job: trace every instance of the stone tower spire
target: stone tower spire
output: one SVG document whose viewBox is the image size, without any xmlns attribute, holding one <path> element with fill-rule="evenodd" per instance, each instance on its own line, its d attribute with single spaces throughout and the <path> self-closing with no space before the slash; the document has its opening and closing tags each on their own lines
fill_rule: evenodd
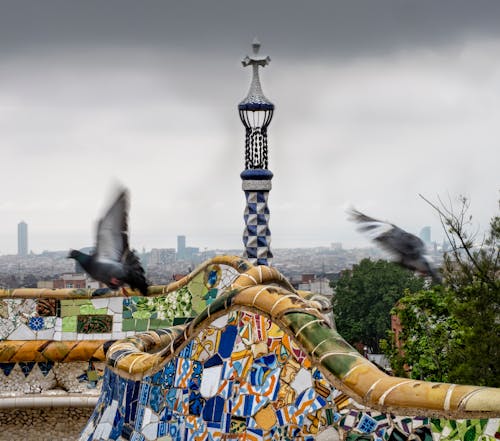
<svg viewBox="0 0 500 441">
<path fill-rule="evenodd" d="M 244 248 L 244 256 L 254 264 L 269 265 L 273 256 L 270 249 L 271 235 L 269 228 L 269 220 L 270 214 L 268 206 L 268 196 L 272 187 L 271 182 L 273 174 L 268 168 L 268 155 L 267 128 L 272 118 L 275 105 L 264 96 L 259 76 L 259 67 L 265 67 L 270 61 L 270 57 L 259 55 L 260 43 L 255 39 L 252 45 L 254 55 L 245 57 L 242 61 L 243 66 L 252 66 L 252 78 L 249 91 L 245 99 L 238 104 L 239 116 L 245 128 L 245 170 L 241 173 L 242 185 L 246 200 L 246 206 L 244 214 L 245 228 L 243 235 Z"/>
</svg>

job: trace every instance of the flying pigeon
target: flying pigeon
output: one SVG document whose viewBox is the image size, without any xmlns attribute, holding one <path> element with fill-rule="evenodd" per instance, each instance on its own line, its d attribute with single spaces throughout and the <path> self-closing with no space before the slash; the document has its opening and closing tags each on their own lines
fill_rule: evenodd
<svg viewBox="0 0 500 441">
<path fill-rule="evenodd" d="M 349 219 L 361 224 L 359 230 L 366 233 L 384 249 L 393 255 L 397 263 L 406 268 L 431 276 L 435 283 L 441 283 L 441 278 L 437 271 L 433 266 L 426 255 L 426 247 L 424 243 L 421 239 L 414 235 L 405 231 L 397 226 L 388 222 L 378 220 L 370 217 L 352 208 L 349 213 L 352 218 Z"/>
<path fill-rule="evenodd" d="M 148 284 L 145 278 L 145 273 L 136 254 L 129 249 L 128 234 L 128 219 L 129 197 L 127 189 L 122 189 L 116 199 L 103 217 L 98 223 L 97 229 L 96 248 L 94 254 L 89 255 L 76 250 L 71 250 L 68 257 L 75 259 L 92 278 L 103 283 L 112 289 L 117 289 L 126 283 L 133 289 L 139 290 L 143 295 L 147 295 Z"/>
</svg>

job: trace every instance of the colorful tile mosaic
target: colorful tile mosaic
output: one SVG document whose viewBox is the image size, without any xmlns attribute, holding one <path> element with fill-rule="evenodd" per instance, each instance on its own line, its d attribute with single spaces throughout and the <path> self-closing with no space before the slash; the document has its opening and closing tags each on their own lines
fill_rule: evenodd
<svg viewBox="0 0 500 441">
<path fill-rule="evenodd" d="M 126 380 L 107 369 L 99 408 L 102 412 L 100 420 L 94 419 L 84 431 L 81 439 L 135 439 L 141 436 L 149 440 L 168 434 L 174 439 L 221 439 L 244 433 L 247 439 L 275 439 L 278 434 L 294 439 L 314 439 L 310 436 L 318 419 L 314 417 L 318 411 L 333 402 L 327 382 L 302 353 L 294 352 L 287 342 L 273 345 L 273 350 L 267 346 L 268 332 L 271 339 L 276 339 L 276 331 L 269 320 L 263 317 L 243 312 L 235 312 L 219 319 L 200 333 L 197 339 L 186 346 L 178 358 L 170 362 L 159 372 L 140 381 Z M 120 427 L 112 426 L 115 421 L 121 421 Z M 120 382 L 119 392 L 114 386 Z M 242 338 L 242 334 L 246 335 L 246 344 Z M 112 438 L 112 431 L 118 437 Z"/>
<path fill-rule="evenodd" d="M 387 412 L 401 409 L 433 409 L 431 413 L 475 416 L 479 412 L 497 411 L 498 389 L 428 383 L 391 377 L 383 374 L 345 342 L 324 317 L 321 304 L 292 288 L 287 280 L 273 268 L 252 266 L 239 258 L 220 256 L 185 278 L 166 287 L 151 287 L 151 297 L 110 298 L 108 290 L 69 292 L 56 299 L 18 299 L 16 293 L 5 293 L 15 298 L 0 299 L 0 374 L 7 383 L 17 376 L 41 385 L 43 378 L 60 381 L 66 390 L 76 390 L 74 383 L 89 389 L 103 384 L 99 403 L 79 440 L 214 440 L 218 439 L 265 440 L 314 440 L 319 434 L 352 440 L 395 441 L 411 440 L 426 441 L 491 441 L 499 436 L 499 419 L 475 419 L 453 420 L 395 415 Z M 81 366 L 68 377 L 57 373 L 66 370 L 67 362 L 79 362 Z M 360 398 L 384 413 L 367 408 L 354 401 L 345 391 Z M 94 360 L 107 361 L 109 366 L 104 372 L 94 366 Z M 434 394 L 436 400 L 426 400 L 424 391 Z M 98 297 L 78 298 L 87 294 Z M 413 393 L 417 386 L 420 394 Z"/>
<path fill-rule="evenodd" d="M 234 311 L 215 320 L 181 350 L 179 356 L 167 362 L 160 370 L 139 380 L 124 378 L 116 371 L 108 368 L 105 373 L 102 394 L 93 416 L 82 433 L 79 441 L 107 440 L 225 440 L 235 439 L 254 440 L 293 440 L 312 441 L 325 430 L 334 430 L 340 439 L 384 441 L 450 441 L 458 439 L 469 441 L 493 441 L 498 433 L 500 420 L 451 420 L 397 416 L 365 409 L 342 392 L 332 387 L 320 370 L 313 366 L 308 356 L 292 344 L 291 339 L 266 317 L 243 311 Z"/>
</svg>

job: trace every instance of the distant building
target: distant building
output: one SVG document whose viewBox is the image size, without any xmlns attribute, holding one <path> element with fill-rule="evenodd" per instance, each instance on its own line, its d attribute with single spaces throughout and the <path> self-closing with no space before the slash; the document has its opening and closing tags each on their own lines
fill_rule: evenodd
<svg viewBox="0 0 500 441">
<path fill-rule="evenodd" d="M 186 236 L 182 235 L 178 235 L 180 236 L 177 236 L 177 260 L 181 260 L 185 259 L 186 249 Z"/>
<path fill-rule="evenodd" d="M 74 288 L 83 289 L 87 288 L 94 289 L 101 287 L 101 284 L 91 279 L 85 274 L 76 274 L 73 273 L 69 274 L 63 274 L 58 278 L 51 281 L 41 281 L 37 283 L 37 288 L 58 289 L 69 289 Z"/>
<path fill-rule="evenodd" d="M 18 255 L 21 256 L 27 256 L 28 254 L 28 224 L 23 221 L 21 221 L 18 225 Z"/>
<path fill-rule="evenodd" d="M 158 265 L 171 263 L 175 262 L 176 252 L 174 248 L 153 248 L 150 253 L 149 260 L 149 265 Z"/>
<path fill-rule="evenodd" d="M 341 242 L 335 242 L 331 243 L 331 249 L 337 251 L 339 251 L 343 249 L 342 244 Z"/>
<path fill-rule="evenodd" d="M 420 234 L 420 238 L 425 244 L 429 245 L 431 242 L 431 227 L 429 226 L 425 226 L 421 229 Z"/>
<path fill-rule="evenodd" d="M 330 280 L 324 277 L 320 277 L 316 278 L 315 276 L 311 277 L 310 278 L 311 274 L 303 274 L 302 277 L 302 282 L 298 284 L 298 289 L 324 295 L 324 296 L 331 297 L 333 294 L 333 290 L 330 285 Z"/>
</svg>

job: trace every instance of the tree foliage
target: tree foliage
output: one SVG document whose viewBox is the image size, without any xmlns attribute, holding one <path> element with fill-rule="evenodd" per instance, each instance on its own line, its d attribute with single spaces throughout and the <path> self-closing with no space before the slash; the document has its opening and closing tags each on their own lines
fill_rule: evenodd
<svg viewBox="0 0 500 441">
<path fill-rule="evenodd" d="M 500 386 L 500 267 L 500 216 L 494 216 L 487 234 L 480 242 L 472 230 L 472 218 L 469 213 L 469 200 L 460 197 L 459 205 L 456 209 L 441 202 L 440 206 L 430 204 L 437 210 L 452 250 L 445 254 L 443 268 L 444 286 L 406 296 L 400 302 L 399 307 L 394 309 L 403 329 L 398 341 L 393 340 L 383 344 L 384 350 L 388 354 L 394 369 L 400 374 L 409 368 L 411 377 L 430 380 L 449 381 L 464 384 Z"/>
<path fill-rule="evenodd" d="M 405 291 L 414 292 L 423 288 L 424 281 L 406 270 L 393 263 L 381 260 L 375 261 L 364 259 L 349 271 L 345 271 L 337 281 L 331 283 L 335 293 L 333 299 L 333 307 L 336 325 L 341 335 L 352 344 L 363 343 L 373 352 L 380 352 L 380 341 L 390 329 L 390 312 L 394 305 L 403 295 Z"/>
<path fill-rule="evenodd" d="M 382 341 L 382 350 L 389 357 L 394 373 L 400 376 L 410 376 L 416 379 L 432 381 L 449 381 L 450 363 L 450 355 L 461 342 L 461 333 L 459 325 L 450 312 L 449 306 L 450 304 L 449 291 L 443 287 L 437 286 L 432 289 L 422 290 L 415 293 L 407 293 L 399 301 L 391 312 L 396 316 L 402 326 L 399 334 L 393 330 L 389 332 L 390 339 Z"/>
</svg>

